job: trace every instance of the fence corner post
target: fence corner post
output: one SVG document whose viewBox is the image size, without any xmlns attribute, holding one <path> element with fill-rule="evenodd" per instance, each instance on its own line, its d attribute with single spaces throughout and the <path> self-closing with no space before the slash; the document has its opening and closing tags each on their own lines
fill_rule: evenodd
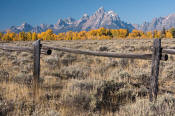
<svg viewBox="0 0 175 116">
<path fill-rule="evenodd" d="M 157 99 L 158 89 L 158 82 L 159 70 L 159 66 L 162 53 L 161 43 L 161 39 L 155 39 L 153 43 L 153 47 L 152 60 L 151 74 L 150 83 L 149 94 L 149 98 L 150 102 L 155 101 Z"/>
<path fill-rule="evenodd" d="M 33 100 L 36 101 L 38 99 L 39 85 L 40 69 L 40 59 L 41 47 L 40 40 L 38 40 L 33 43 L 34 50 L 33 48 L 34 52 L 33 50 L 34 59 L 34 63 L 33 78 Z"/>
</svg>

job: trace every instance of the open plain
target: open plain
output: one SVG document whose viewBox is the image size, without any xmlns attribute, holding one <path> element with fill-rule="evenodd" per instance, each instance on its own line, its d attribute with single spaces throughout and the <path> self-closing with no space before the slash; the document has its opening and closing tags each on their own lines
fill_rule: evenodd
<svg viewBox="0 0 175 116">
<path fill-rule="evenodd" d="M 165 116 L 174 116 L 175 114 L 175 56 L 169 55 L 168 61 L 161 61 L 159 75 L 159 90 L 157 102 L 153 103 L 149 103 L 148 93 L 150 81 L 149 81 L 151 73 L 151 60 L 126 59 L 118 58 L 112 58 L 93 56 L 73 54 L 60 51 L 53 51 L 51 56 L 41 55 L 41 68 L 39 98 L 37 102 L 33 105 L 33 90 L 32 86 L 33 72 L 33 54 L 24 52 L 16 52 L 0 50 L 0 115 L 6 115 L 13 116 L 11 115 L 22 116 L 27 115 L 38 116 L 99 116 L 103 115 L 108 116 L 158 116 L 156 115 Z M 86 50 L 107 52 L 126 53 L 152 53 L 151 48 L 153 44 L 153 39 L 120 39 L 116 40 L 87 40 L 59 41 L 42 41 L 41 44 L 56 47 L 58 46 L 77 49 Z M 22 42 L 0 43 L 12 46 L 24 46 L 32 47 L 32 42 L 26 41 Z M 175 47 L 175 39 L 162 39 L 162 46 L 166 48 L 171 47 Z"/>
</svg>

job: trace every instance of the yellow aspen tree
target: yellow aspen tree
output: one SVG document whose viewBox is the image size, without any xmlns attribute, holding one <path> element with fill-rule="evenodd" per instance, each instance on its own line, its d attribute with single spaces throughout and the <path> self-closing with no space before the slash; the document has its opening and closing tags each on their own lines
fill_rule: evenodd
<svg viewBox="0 0 175 116">
<path fill-rule="evenodd" d="M 68 31 L 66 34 L 66 40 L 72 40 L 73 36 L 72 31 Z"/>
<path fill-rule="evenodd" d="M 106 29 L 103 27 L 100 28 L 96 31 L 98 31 L 98 35 L 101 36 L 106 36 Z"/>
<path fill-rule="evenodd" d="M 12 40 L 13 41 L 17 41 L 19 37 L 18 34 L 14 33 Z"/>
<path fill-rule="evenodd" d="M 0 31 L 0 40 L 2 40 L 3 35 Z"/>
<path fill-rule="evenodd" d="M 52 29 L 49 29 L 45 32 L 46 36 L 45 40 L 54 40 L 53 36 L 53 32 Z"/>
<path fill-rule="evenodd" d="M 59 33 L 57 37 L 57 40 L 65 40 L 65 35 L 66 37 L 65 33 Z"/>
<path fill-rule="evenodd" d="M 119 38 L 126 38 L 127 37 L 129 33 L 128 29 L 119 29 Z"/>
<path fill-rule="evenodd" d="M 161 38 L 161 32 L 156 30 L 154 30 L 153 33 L 154 37 L 153 35 L 153 38 Z"/>
<path fill-rule="evenodd" d="M 153 38 L 153 34 L 150 30 L 149 32 L 146 32 L 146 35 L 148 39 L 152 39 Z"/>
<path fill-rule="evenodd" d="M 166 38 L 173 38 L 173 36 L 171 32 L 170 31 L 166 31 Z"/>
<path fill-rule="evenodd" d="M 119 38 L 119 34 L 120 34 L 118 29 L 111 29 L 112 37 L 116 39 L 117 38 Z"/>
<path fill-rule="evenodd" d="M 32 40 L 34 41 L 38 39 L 36 32 L 33 32 L 32 35 Z"/>
<path fill-rule="evenodd" d="M 134 38 L 132 39 L 137 38 L 141 38 L 143 34 L 144 36 L 144 33 L 140 30 L 138 30 L 134 29 L 131 33 L 130 32 L 128 38 Z"/>
<path fill-rule="evenodd" d="M 42 40 L 43 39 L 40 32 L 39 34 L 38 32 L 37 37 L 38 35 L 38 39 Z"/>
<path fill-rule="evenodd" d="M 19 32 L 19 41 L 22 41 L 23 39 L 23 33 L 21 32 Z"/>
<path fill-rule="evenodd" d="M 26 37 L 27 35 L 27 39 L 28 41 L 32 40 L 32 33 L 31 32 L 27 32 Z"/>
<path fill-rule="evenodd" d="M 87 36 L 87 32 L 86 31 L 82 31 L 78 33 L 78 37 L 79 39 L 86 39 L 89 38 L 89 36 Z M 89 34 L 88 34 L 89 35 Z"/>
<path fill-rule="evenodd" d="M 9 35 L 9 33 L 5 33 L 7 34 L 3 34 L 2 40 L 5 41 L 10 41 L 11 39 Z"/>
</svg>

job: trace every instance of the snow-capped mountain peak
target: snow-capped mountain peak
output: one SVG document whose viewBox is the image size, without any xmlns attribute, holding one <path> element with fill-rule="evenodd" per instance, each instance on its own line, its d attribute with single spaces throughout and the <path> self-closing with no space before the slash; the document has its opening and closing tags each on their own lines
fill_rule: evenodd
<svg viewBox="0 0 175 116">
<path fill-rule="evenodd" d="M 107 14 L 113 16 L 113 17 L 118 15 L 113 11 L 111 10 L 107 12 Z"/>
<path fill-rule="evenodd" d="M 152 21 L 144 23 L 140 25 L 135 26 L 135 28 L 141 30 L 146 31 L 161 30 L 164 28 L 167 29 L 171 29 L 169 28 L 175 27 L 175 14 L 171 14 L 165 17 L 154 18 Z"/>
<path fill-rule="evenodd" d="M 105 11 L 103 6 L 99 8 L 96 12 L 97 13 L 104 13 Z"/>
<path fill-rule="evenodd" d="M 89 30 L 93 29 L 97 29 L 101 27 L 116 29 L 122 28 L 131 30 L 135 28 L 130 24 L 128 24 L 120 20 L 120 18 L 115 12 L 111 10 L 106 12 L 104 9 L 104 7 L 100 7 L 95 13 L 90 16 L 87 15 L 89 14 L 84 14 L 80 19 L 76 20 L 70 17 L 69 17 L 65 19 L 58 19 L 57 23 L 53 25 L 42 24 L 39 26 L 33 27 L 29 24 L 25 23 L 20 26 L 14 26 L 9 29 L 13 32 L 19 32 L 23 31 L 28 32 L 28 31 L 33 32 L 42 32 L 47 30 L 48 29 L 52 29 L 53 31 L 53 32 L 57 33 L 71 31 L 79 31 L 77 32 L 84 30 L 88 31 Z"/>
</svg>

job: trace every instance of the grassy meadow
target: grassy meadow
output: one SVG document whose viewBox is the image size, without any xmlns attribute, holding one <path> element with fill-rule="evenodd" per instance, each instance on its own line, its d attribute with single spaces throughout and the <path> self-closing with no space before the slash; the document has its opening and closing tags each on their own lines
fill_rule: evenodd
<svg viewBox="0 0 175 116">
<path fill-rule="evenodd" d="M 150 103 L 148 98 L 149 82 L 151 71 L 151 60 L 126 59 L 121 59 L 82 55 L 73 54 L 60 51 L 53 51 L 51 56 L 41 55 L 41 70 L 40 81 L 39 98 L 34 105 L 33 102 L 33 90 L 32 86 L 33 70 L 33 54 L 24 52 L 13 52 L 0 50 L 0 115 L 6 116 L 158 116 L 175 116 L 175 56 L 169 55 L 169 61 L 161 61 L 160 65 L 159 82 L 159 90 L 157 102 L 153 103 Z M 151 53 L 150 49 L 153 43 L 153 39 L 120 39 L 118 40 L 76 40 L 68 41 L 64 40 L 54 41 L 42 41 L 42 44 L 50 46 L 58 46 L 84 50 L 124 53 Z M 32 47 L 32 41 L 15 41 L 17 42 L 1 43 L 2 44 L 7 44 L 13 46 L 25 46 Z M 162 39 L 162 47 L 175 47 L 175 39 Z"/>
</svg>

